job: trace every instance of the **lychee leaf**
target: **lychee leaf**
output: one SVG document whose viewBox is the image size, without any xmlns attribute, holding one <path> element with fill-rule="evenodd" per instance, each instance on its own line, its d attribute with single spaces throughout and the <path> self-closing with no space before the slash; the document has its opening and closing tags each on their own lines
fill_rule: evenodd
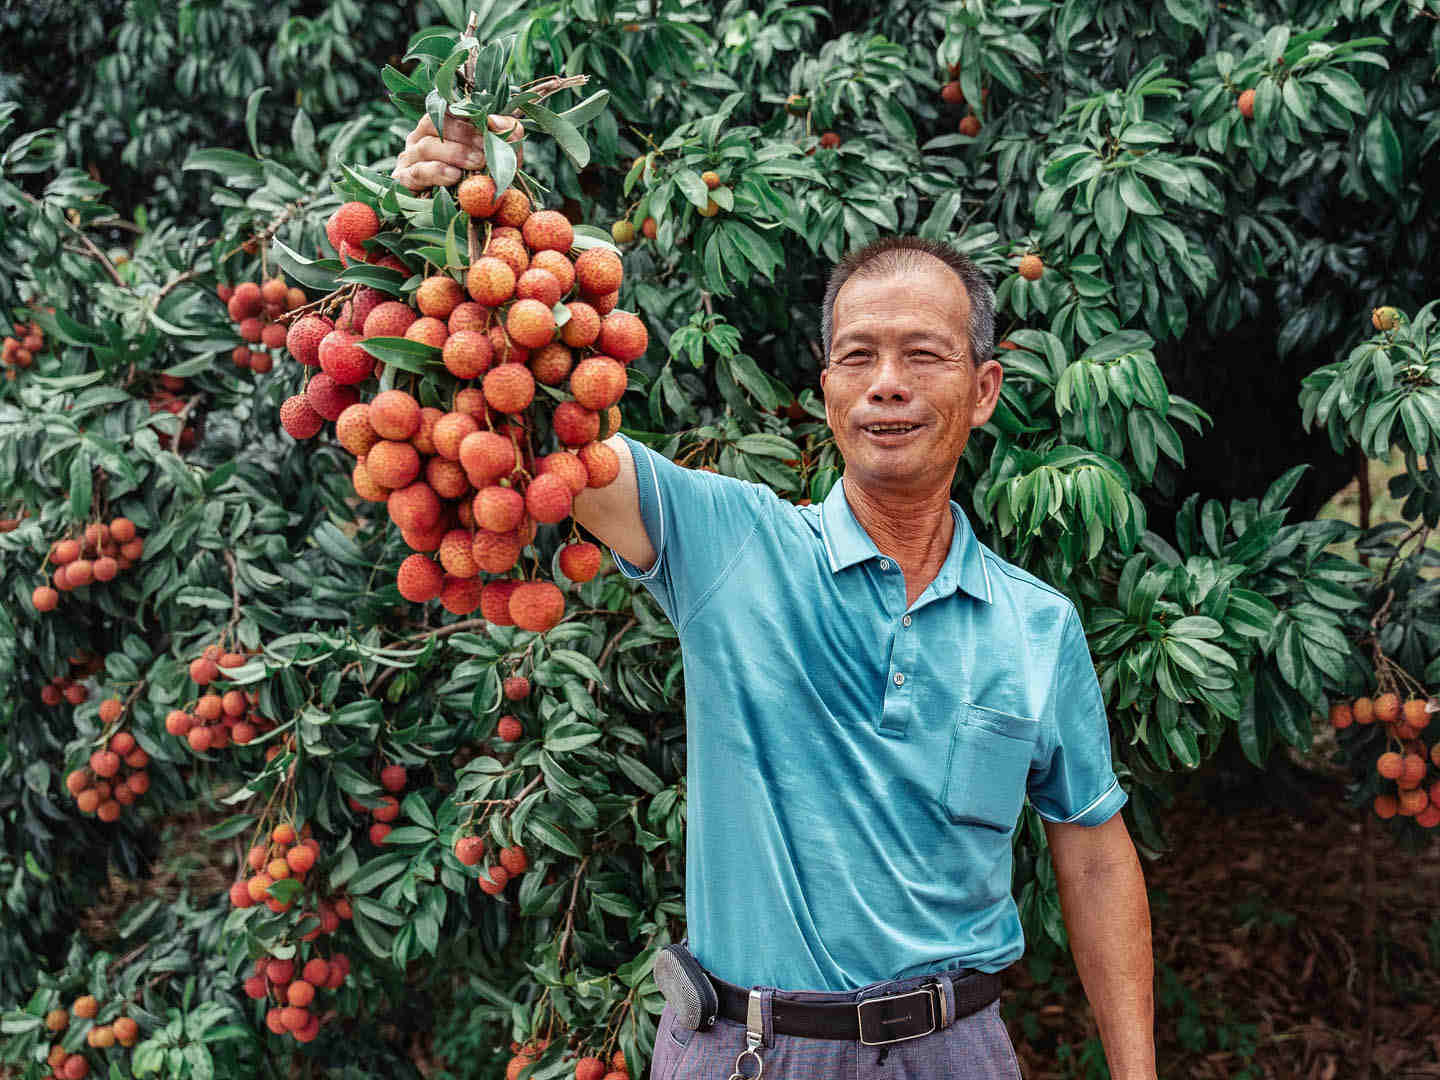
<svg viewBox="0 0 1440 1080">
<path fill-rule="evenodd" d="M 559 117 L 578 127 L 593 119 L 607 108 L 610 95 L 610 91 L 602 89 L 576 105 L 558 114 Z"/>
<path fill-rule="evenodd" d="M 358 342 L 361 348 L 377 359 L 392 367 L 422 375 L 441 361 L 442 349 L 400 337 L 373 337 Z"/>
<path fill-rule="evenodd" d="M 590 160 L 590 150 L 587 142 L 573 123 L 541 105 L 537 103 L 522 105 L 522 111 L 536 122 L 543 131 L 555 139 L 560 148 L 571 160 L 577 169 L 584 168 Z"/>
<path fill-rule="evenodd" d="M 496 186 L 495 194 L 497 198 L 509 188 L 514 178 L 517 166 L 517 161 L 514 149 L 510 144 L 489 130 L 487 125 L 485 132 L 485 152 L 487 167 Z"/>
<path fill-rule="evenodd" d="M 256 158 L 264 157 L 258 143 L 257 128 L 257 117 L 260 100 L 271 87 L 267 85 L 256 88 L 249 96 L 246 107 L 245 124 L 250 146 Z"/>
<path fill-rule="evenodd" d="M 330 292 L 335 286 L 336 278 L 343 268 L 338 259 L 312 259 L 304 257 L 276 238 L 272 240 L 271 253 L 279 264 L 285 275 L 304 287 L 312 290 Z"/>
</svg>

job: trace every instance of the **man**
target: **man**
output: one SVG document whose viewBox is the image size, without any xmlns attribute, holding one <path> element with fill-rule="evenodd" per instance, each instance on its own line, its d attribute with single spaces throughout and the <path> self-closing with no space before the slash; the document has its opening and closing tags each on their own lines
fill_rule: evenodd
<svg viewBox="0 0 1440 1080">
<path fill-rule="evenodd" d="M 1140 867 L 1121 816 L 1125 796 L 1113 777 L 1103 702 L 1076 610 L 1066 597 L 983 547 L 950 493 L 957 462 L 972 431 L 992 416 L 1003 376 L 993 351 L 993 292 L 971 262 L 943 245 L 900 237 L 870 245 L 837 266 L 824 297 L 822 395 L 845 471 L 822 505 L 796 508 L 760 485 L 684 468 L 620 434 L 607 441 L 622 463 L 617 482 L 576 498 L 573 516 L 610 547 L 622 572 L 643 582 L 678 629 L 685 664 L 688 756 L 687 920 L 693 955 L 718 993 L 718 1018 L 680 1019 L 685 995 L 668 993 L 652 1066 L 654 1080 L 687 1077 L 874 1077 L 1016 1077 L 1019 1071 L 998 1010 L 998 972 L 1020 957 L 1024 942 L 1011 892 L 1011 838 L 1026 795 L 1045 822 L 1071 945 L 1116 1080 L 1154 1080 L 1149 914 Z M 443 142 L 422 122 L 394 174 L 411 188 L 456 181 L 480 142 L 460 127 Z"/>
</svg>

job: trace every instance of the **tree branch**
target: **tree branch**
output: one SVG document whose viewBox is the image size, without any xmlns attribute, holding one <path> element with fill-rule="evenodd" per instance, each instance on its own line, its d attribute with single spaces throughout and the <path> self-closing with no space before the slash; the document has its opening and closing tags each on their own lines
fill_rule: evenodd
<svg viewBox="0 0 1440 1080">
<path fill-rule="evenodd" d="M 565 925 L 560 944 L 557 963 L 557 967 L 563 969 L 564 959 L 569 942 L 572 935 L 574 914 L 580 880 L 586 868 L 590 857 L 586 855 L 576 871 L 573 883 Z"/>
</svg>

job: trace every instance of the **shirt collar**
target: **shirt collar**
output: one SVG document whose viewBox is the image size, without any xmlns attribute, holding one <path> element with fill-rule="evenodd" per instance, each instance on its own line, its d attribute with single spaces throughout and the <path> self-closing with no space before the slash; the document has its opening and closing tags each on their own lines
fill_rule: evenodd
<svg viewBox="0 0 1440 1080">
<path fill-rule="evenodd" d="M 861 562 L 882 556 L 872 539 L 856 519 L 845 495 L 843 477 L 832 486 L 822 505 L 820 516 L 822 537 L 831 571 L 835 573 Z M 941 597 L 960 589 L 980 600 L 992 603 L 992 591 L 981 547 L 966 516 L 952 499 L 950 505 L 955 527 L 949 551 L 931 587 Z"/>
</svg>

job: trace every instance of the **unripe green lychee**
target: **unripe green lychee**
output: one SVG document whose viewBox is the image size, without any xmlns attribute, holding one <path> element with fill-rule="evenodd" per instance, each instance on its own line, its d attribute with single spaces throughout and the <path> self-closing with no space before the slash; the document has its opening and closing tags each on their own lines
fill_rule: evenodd
<svg viewBox="0 0 1440 1080">
<path fill-rule="evenodd" d="M 636 230 L 634 224 L 628 220 L 622 219 L 613 223 L 611 229 L 612 237 L 617 244 L 627 245 L 633 243 L 636 237 Z"/>
</svg>

